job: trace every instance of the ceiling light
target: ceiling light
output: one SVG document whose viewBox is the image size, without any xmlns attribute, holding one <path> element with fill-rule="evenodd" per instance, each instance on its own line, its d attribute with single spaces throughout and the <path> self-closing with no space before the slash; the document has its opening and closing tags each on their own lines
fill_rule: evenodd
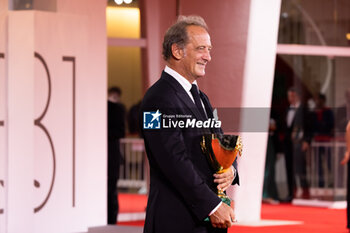
<svg viewBox="0 0 350 233">
<path fill-rule="evenodd" d="M 347 40 L 350 40 L 350 33 L 347 33 L 346 36 Z"/>
<path fill-rule="evenodd" d="M 124 3 L 129 4 L 133 1 L 131 0 L 124 0 Z"/>
<path fill-rule="evenodd" d="M 117 5 L 121 5 L 123 2 L 123 0 L 114 0 L 114 1 Z"/>
</svg>

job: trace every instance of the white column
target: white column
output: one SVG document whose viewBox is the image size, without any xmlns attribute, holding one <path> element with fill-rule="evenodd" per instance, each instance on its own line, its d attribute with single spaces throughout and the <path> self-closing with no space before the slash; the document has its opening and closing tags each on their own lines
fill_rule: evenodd
<svg viewBox="0 0 350 233">
<path fill-rule="evenodd" d="M 246 108 L 269 108 L 271 103 L 274 75 L 274 71 L 276 51 L 278 29 L 281 0 L 251 0 L 249 22 L 247 49 L 244 74 L 242 98 L 242 108 L 241 125 L 244 148 L 243 149 L 243 156 L 238 161 L 238 166 L 241 185 L 235 189 L 234 197 L 235 203 L 235 211 L 238 221 L 243 222 L 260 221 L 263 180 L 265 164 L 265 159 L 267 144 L 267 133 L 269 118 L 269 111 L 262 111 L 263 114 L 253 117 L 250 115 L 251 111 Z M 259 121 L 259 128 L 265 128 L 267 132 L 243 132 L 253 123 L 252 120 Z"/>
<path fill-rule="evenodd" d="M 8 23 L 8 54 L 7 58 L 8 64 L 8 119 L 7 123 L 8 135 L 8 181 L 7 192 L 8 203 L 7 207 L 8 227 L 7 232 L 33 232 L 33 218 L 34 216 L 32 198 L 33 190 L 33 172 L 34 150 L 33 146 L 34 142 L 33 138 L 34 118 L 33 110 L 34 102 L 34 66 L 33 62 L 34 40 L 33 33 L 34 35 L 34 13 L 29 12 L 9 12 Z M 21 30 L 18 29 L 18 25 L 21 25 Z M 19 13 L 22 17 L 16 17 Z"/>
<path fill-rule="evenodd" d="M 6 62 L 5 58 L 7 57 L 6 52 L 6 48 L 7 32 L 6 28 L 8 7 L 7 4 L 7 0 L 0 0 L 0 182 L 0 233 L 5 233 L 7 225 L 6 223 L 7 211 L 6 205 L 7 205 L 6 191 L 7 185 L 7 131 L 6 133 L 7 124 L 6 117 L 7 119 L 7 111 L 6 104 L 7 106 L 6 94 L 7 90 L 6 85 Z"/>
</svg>

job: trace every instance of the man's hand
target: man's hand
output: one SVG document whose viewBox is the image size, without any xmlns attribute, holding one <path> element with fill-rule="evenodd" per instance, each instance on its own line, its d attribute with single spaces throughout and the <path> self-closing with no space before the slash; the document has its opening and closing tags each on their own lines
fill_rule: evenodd
<svg viewBox="0 0 350 233">
<path fill-rule="evenodd" d="M 228 228 L 232 226 L 233 222 L 234 220 L 235 222 L 235 216 L 232 208 L 226 204 L 224 203 L 222 203 L 218 209 L 211 215 L 209 216 L 212 226 L 218 228 Z"/>
<path fill-rule="evenodd" d="M 215 177 L 214 182 L 220 184 L 217 187 L 218 190 L 220 190 L 220 189 L 224 191 L 231 185 L 235 177 L 235 174 L 233 170 L 234 169 L 236 168 L 232 167 L 225 172 L 221 174 L 214 174 L 213 176 Z"/>
<path fill-rule="evenodd" d="M 304 141 L 302 143 L 302 151 L 304 152 L 308 151 L 310 146 L 308 142 Z"/>
</svg>

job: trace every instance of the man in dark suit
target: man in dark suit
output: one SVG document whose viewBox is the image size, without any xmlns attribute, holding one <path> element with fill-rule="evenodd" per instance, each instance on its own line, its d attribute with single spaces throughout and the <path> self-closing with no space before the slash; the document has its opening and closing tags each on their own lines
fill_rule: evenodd
<svg viewBox="0 0 350 233">
<path fill-rule="evenodd" d="M 212 169 L 200 147 L 201 135 L 221 132 L 220 127 L 200 127 L 201 124 L 188 124 L 188 122 L 202 122 L 213 119 L 213 111 L 208 98 L 204 93 L 198 90 L 196 79 L 204 76 L 207 63 L 211 60 L 210 51 L 212 46 L 205 22 L 201 17 L 197 16 L 182 17 L 169 28 L 165 35 L 163 45 L 163 56 L 167 64 L 160 78 L 146 93 L 141 105 L 141 112 L 145 121 L 147 115 L 151 114 L 148 123 L 143 125 L 143 135 L 150 166 L 150 190 L 147 207 L 146 218 L 144 229 L 144 233 L 158 233 L 227 232 L 227 228 L 231 226 L 235 218 L 232 208 L 221 202 L 216 193 L 217 188 L 225 190 L 232 184 L 238 183 L 238 177 L 234 168 L 230 169 L 225 173 L 218 175 Z M 210 222 L 203 221 L 208 217 L 210 218 Z M 152 127 L 157 129 L 147 129 Z"/>
<path fill-rule="evenodd" d="M 313 135 L 313 140 L 319 143 L 330 142 L 333 140 L 334 132 L 334 116 L 333 112 L 330 108 L 326 106 L 326 96 L 320 92 L 315 98 L 316 106 L 313 112 L 311 112 L 312 129 Z M 331 174 L 331 159 L 332 155 L 331 151 L 329 147 L 320 145 L 317 149 L 318 159 L 318 164 L 315 166 L 318 166 L 318 186 L 323 188 L 324 187 L 329 187 L 332 185 L 331 176 L 326 174 Z M 330 177 L 327 179 L 325 178 Z"/>
<path fill-rule="evenodd" d="M 307 108 L 301 101 L 301 96 L 298 89 L 293 87 L 289 89 L 287 94 L 290 105 L 286 113 L 285 124 L 285 154 L 288 186 L 289 194 L 286 201 L 291 201 L 295 197 L 294 193 L 296 192 L 296 178 L 298 178 L 302 189 L 301 197 L 306 199 L 309 198 L 309 187 L 308 182 L 306 176 L 306 153 L 309 148 L 309 146 L 311 139 L 310 118 L 310 114 Z"/>
<path fill-rule="evenodd" d="M 117 221 L 117 217 L 119 209 L 117 185 L 119 174 L 120 163 L 121 159 L 119 139 L 125 137 L 125 107 L 119 101 L 121 95 L 121 91 L 119 87 L 111 87 L 108 91 L 108 193 L 107 197 L 108 205 L 108 217 L 107 221 L 109 224 L 115 225 Z"/>
</svg>

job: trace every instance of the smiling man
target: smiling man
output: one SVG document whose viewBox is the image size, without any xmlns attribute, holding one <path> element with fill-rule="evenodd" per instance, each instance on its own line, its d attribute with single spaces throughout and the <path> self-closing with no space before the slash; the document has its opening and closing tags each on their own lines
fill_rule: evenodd
<svg viewBox="0 0 350 233">
<path fill-rule="evenodd" d="M 210 52 L 212 48 L 207 26 L 203 19 L 198 16 L 180 16 L 177 22 L 168 29 L 164 37 L 163 48 L 163 57 L 167 64 L 159 80 L 145 94 L 141 107 L 143 118 L 143 134 L 150 167 L 150 189 L 144 229 L 144 233 L 189 233 L 227 232 L 227 228 L 231 226 L 235 218 L 232 208 L 221 201 L 216 193 L 217 189 L 225 190 L 232 184 L 238 183 L 238 178 L 235 174 L 235 169 L 230 169 L 225 173 L 218 175 L 212 169 L 201 150 L 200 143 L 202 135 L 210 133 L 219 133 L 223 130 L 214 127 L 206 128 L 197 123 L 195 127 L 152 128 L 151 121 L 155 115 L 161 123 L 161 118 L 173 121 L 180 121 L 185 119 L 177 119 L 178 115 L 185 118 L 190 117 L 192 121 L 206 121 L 214 119 L 211 105 L 207 96 L 199 90 L 196 80 L 204 76 L 206 66 L 211 60 Z M 210 221 L 204 221 L 208 216 Z"/>
</svg>

